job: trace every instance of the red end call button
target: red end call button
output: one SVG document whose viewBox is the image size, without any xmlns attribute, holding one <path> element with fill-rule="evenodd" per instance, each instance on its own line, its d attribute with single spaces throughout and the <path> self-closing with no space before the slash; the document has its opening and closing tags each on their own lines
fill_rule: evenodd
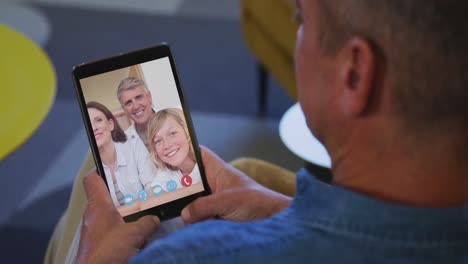
<svg viewBox="0 0 468 264">
<path fill-rule="evenodd" d="M 186 176 L 183 176 L 181 180 L 181 184 L 185 187 L 187 187 L 191 185 L 192 183 L 192 178 L 188 175 L 184 175 Z"/>
</svg>

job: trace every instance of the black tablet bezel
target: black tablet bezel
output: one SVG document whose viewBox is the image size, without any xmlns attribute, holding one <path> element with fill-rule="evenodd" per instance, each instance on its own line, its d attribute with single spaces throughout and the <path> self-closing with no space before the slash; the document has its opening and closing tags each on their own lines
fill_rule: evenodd
<svg viewBox="0 0 468 264">
<path fill-rule="evenodd" d="M 93 76 L 115 70 L 167 57 L 169 58 L 170 63 L 173 75 L 177 88 L 190 136 L 205 191 L 200 192 L 151 208 L 123 217 L 125 222 L 135 221 L 142 216 L 150 214 L 158 216 L 162 221 L 179 216 L 182 209 L 188 204 L 197 198 L 211 193 L 206 177 L 201 155 L 189 110 L 180 82 L 174 60 L 169 46 L 166 42 L 159 45 L 106 58 L 78 65 L 73 68 L 72 75 L 76 93 L 91 148 L 98 172 L 104 180 L 109 190 L 105 176 L 104 171 L 87 110 L 86 103 L 80 82 L 81 79 Z"/>
</svg>

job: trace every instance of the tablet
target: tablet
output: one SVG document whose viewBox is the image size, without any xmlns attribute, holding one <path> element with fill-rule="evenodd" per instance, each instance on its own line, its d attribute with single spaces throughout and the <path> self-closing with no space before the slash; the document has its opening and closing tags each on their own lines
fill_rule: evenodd
<svg viewBox="0 0 468 264">
<path fill-rule="evenodd" d="M 180 215 L 181 210 L 196 198 L 209 194 L 210 190 L 205 175 L 199 148 L 188 109 L 170 49 L 166 43 L 153 47 L 147 48 L 75 66 L 72 73 L 76 92 L 84 123 L 98 172 L 106 183 L 112 200 L 118 211 L 126 222 L 137 220 L 141 216 L 149 214 L 156 215 L 163 221 Z"/>
</svg>

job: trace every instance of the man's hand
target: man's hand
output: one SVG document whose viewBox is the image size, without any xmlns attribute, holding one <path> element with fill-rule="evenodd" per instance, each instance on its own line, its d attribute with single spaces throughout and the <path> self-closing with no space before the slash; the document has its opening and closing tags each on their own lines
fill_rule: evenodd
<svg viewBox="0 0 468 264">
<path fill-rule="evenodd" d="M 208 182 L 212 191 L 211 195 L 199 198 L 184 208 L 181 215 L 185 222 L 190 223 L 212 218 L 220 218 L 235 221 L 252 221 L 268 217 L 280 211 L 289 205 L 291 198 L 268 189 L 257 183 L 249 177 L 226 163 L 210 150 L 201 146 L 202 153 L 202 157 Z"/>
<path fill-rule="evenodd" d="M 159 227 L 159 219 L 154 216 L 146 216 L 133 223 L 125 223 L 120 215 L 114 206 L 107 189 L 101 177 L 94 170 L 84 178 L 84 187 L 88 201 L 87 207 L 83 219 L 83 223 L 77 261 L 77 263 L 127 263 L 129 259 L 145 246 L 152 234 L 156 232 Z"/>
</svg>

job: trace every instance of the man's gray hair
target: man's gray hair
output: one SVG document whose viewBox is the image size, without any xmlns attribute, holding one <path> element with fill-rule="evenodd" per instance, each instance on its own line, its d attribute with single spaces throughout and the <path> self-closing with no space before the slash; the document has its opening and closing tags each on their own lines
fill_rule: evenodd
<svg viewBox="0 0 468 264">
<path fill-rule="evenodd" d="M 124 91 L 135 89 L 137 87 L 142 87 L 146 92 L 150 92 L 149 91 L 145 83 L 145 82 L 140 79 L 133 77 L 128 77 L 124 79 L 123 79 L 118 86 L 117 93 L 118 100 L 122 103 L 121 100 L 121 93 Z"/>
</svg>

